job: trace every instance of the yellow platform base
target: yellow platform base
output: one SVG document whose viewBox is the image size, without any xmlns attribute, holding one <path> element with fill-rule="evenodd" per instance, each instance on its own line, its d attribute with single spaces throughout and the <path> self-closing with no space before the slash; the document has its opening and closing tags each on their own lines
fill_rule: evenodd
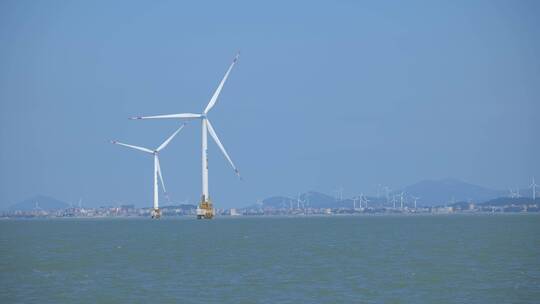
<svg viewBox="0 0 540 304">
<path fill-rule="evenodd" d="M 212 203 L 209 201 L 201 201 L 201 202 L 199 205 L 199 209 L 203 210 L 203 214 L 198 214 L 197 217 L 199 219 L 212 219 L 214 216 L 214 212 Z"/>
</svg>

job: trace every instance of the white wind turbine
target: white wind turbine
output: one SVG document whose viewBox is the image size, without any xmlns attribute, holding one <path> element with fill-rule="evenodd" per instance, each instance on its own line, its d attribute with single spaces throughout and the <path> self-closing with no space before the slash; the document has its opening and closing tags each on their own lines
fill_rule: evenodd
<svg viewBox="0 0 540 304">
<path fill-rule="evenodd" d="M 208 181 L 208 164 L 207 141 L 207 134 L 209 133 L 216 143 L 227 160 L 238 176 L 240 176 L 238 170 L 232 161 L 218 137 L 207 116 L 208 112 L 215 106 L 222 89 L 231 71 L 239 57 L 239 53 L 238 53 L 231 64 L 203 112 L 199 114 L 191 113 L 186 113 L 163 115 L 139 117 L 133 117 L 130 119 L 200 119 L 202 127 L 202 195 L 201 202 L 197 211 L 197 217 L 209 219 L 213 218 L 214 213 L 212 204 L 209 198 Z"/>
<path fill-rule="evenodd" d="M 181 131 L 185 125 L 184 123 L 168 138 L 156 149 L 154 150 L 138 146 L 131 145 L 123 143 L 113 140 L 111 143 L 123 146 L 144 152 L 154 155 L 154 174 L 153 178 L 154 196 L 153 203 L 152 218 L 159 218 L 161 214 L 159 209 L 158 186 L 158 174 L 162 184 L 163 191 L 166 195 L 166 191 L 163 179 L 159 161 L 159 152 L 166 147 L 177 134 L 177 133 Z"/>
<path fill-rule="evenodd" d="M 361 201 L 362 203 L 361 199 L 362 195 L 364 194 L 361 194 L 361 196 L 359 196 L 352 198 L 353 204 L 353 210 L 357 209 L 356 208 L 356 202 L 359 201 L 360 201 L 360 207 L 361 205 Z"/>
<path fill-rule="evenodd" d="M 310 206 L 310 198 L 311 192 L 307 192 L 304 196 L 304 200 L 307 208 L 311 207 Z"/>
<path fill-rule="evenodd" d="M 538 186 L 535 182 L 535 180 L 533 176 L 532 183 L 529 187 L 532 188 L 532 193 L 533 201 L 535 201 L 536 197 L 536 187 Z"/>
<path fill-rule="evenodd" d="M 412 197 L 414 201 L 414 209 L 417 209 L 417 200 L 421 199 L 419 198 L 421 197 L 412 196 Z"/>
<path fill-rule="evenodd" d="M 519 190 L 519 187 L 516 187 L 516 189 L 514 193 L 515 197 L 516 198 L 520 198 L 521 196 L 519 192 L 520 188 Z"/>
<path fill-rule="evenodd" d="M 304 210 L 305 212 L 306 206 L 307 201 L 308 203 L 307 194 L 300 195 L 302 194 L 298 193 L 297 200 L 297 204 L 298 210 Z"/>
<path fill-rule="evenodd" d="M 364 203 L 366 209 L 368 208 L 368 204 L 370 200 L 366 197 L 368 196 L 364 196 L 362 193 L 362 200 Z"/>
<path fill-rule="evenodd" d="M 341 186 L 333 192 L 337 193 L 336 194 L 336 201 L 343 201 L 343 194 L 344 188 Z"/>
</svg>

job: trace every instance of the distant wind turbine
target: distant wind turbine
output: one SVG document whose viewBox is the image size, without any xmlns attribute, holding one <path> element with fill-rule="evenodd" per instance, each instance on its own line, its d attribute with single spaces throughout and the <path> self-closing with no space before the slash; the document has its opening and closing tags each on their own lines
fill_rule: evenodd
<svg viewBox="0 0 540 304">
<path fill-rule="evenodd" d="M 310 197 L 311 193 L 309 192 L 307 192 L 304 197 L 305 205 L 306 203 L 307 208 L 310 208 Z"/>
<path fill-rule="evenodd" d="M 414 201 L 414 208 L 417 209 L 417 200 L 421 199 L 419 198 L 421 197 L 416 197 L 414 196 L 412 197 Z"/>
<path fill-rule="evenodd" d="M 420 197 L 414 196 L 413 195 L 414 205 L 414 209 L 416 209 L 416 201 L 420 199 Z"/>
<path fill-rule="evenodd" d="M 361 205 L 361 196 L 357 197 L 355 197 L 352 199 L 353 203 L 353 209 L 356 209 L 356 202 L 359 201 L 360 201 L 360 207 Z"/>
<path fill-rule="evenodd" d="M 154 150 L 138 146 L 131 145 L 119 142 L 115 140 L 111 141 L 111 143 L 123 146 L 151 154 L 154 156 L 154 174 L 153 179 L 154 195 L 152 215 L 152 218 L 160 218 L 161 212 L 159 208 L 158 195 L 158 174 L 164 192 L 167 196 L 159 161 L 159 152 L 167 146 L 178 133 L 182 130 L 186 123 L 184 123 L 168 138 L 156 149 Z"/>
<path fill-rule="evenodd" d="M 536 187 L 539 186 L 535 183 L 535 179 L 533 176 L 532 181 L 532 185 L 531 183 L 530 188 L 532 188 L 532 193 L 533 201 L 535 201 L 536 197 Z"/>
<path fill-rule="evenodd" d="M 364 202 L 366 210 L 368 207 L 369 200 L 366 195 L 365 197 L 362 193 L 362 197 L 361 197 L 363 202 Z"/>
<path fill-rule="evenodd" d="M 343 201 L 343 191 L 344 191 L 343 187 L 340 187 L 334 191 L 336 194 L 336 200 L 337 202 L 339 198 L 339 201 Z"/>
</svg>

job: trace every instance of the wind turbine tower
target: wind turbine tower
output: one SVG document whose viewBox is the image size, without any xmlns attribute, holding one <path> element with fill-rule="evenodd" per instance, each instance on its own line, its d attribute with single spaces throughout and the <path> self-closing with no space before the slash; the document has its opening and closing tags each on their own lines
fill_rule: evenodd
<svg viewBox="0 0 540 304">
<path fill-rule="evenodd" d="M 197 219 L 212 219 L 214 216 L 214 212 L 213 205 L 209 197 L 208 176 L 208 164 L 207 137 L 208 133 L 212 137 L 224 156 L 230 164 L 236 175 L 240 177 L 239 171 L 232 161 L 218 137 L 211 123 L 207 116 L 209 112 L 215 105 L 223 87 L 232 69 L 240 56 L 237 54 L 224 76 L 203 112 L 199 114 L 191 113 L 185 113 L 140 117 L 134 117 L 130 119 L 200 119 L 201 123 L 202 131 L 201 158 L 202 158 L 202 192 L 201 201 L 197 209 Z"/>
<path fill-rule="evenodd" d="M 532 187 L 532 196 L 534 202 L 536 198 L 536 187 L 539 186 L 535 183 L 535 179 L 533 176 L 532 183 L 530 186 L 531 189 Z"/>
<path fill-rule="evenodd" d="M 419 197 L 412 196 L 414 197 L 412 197 L 414 201 L 414 209 L 417 209 L 417 200 L 421 198 Z"/>
</svg>

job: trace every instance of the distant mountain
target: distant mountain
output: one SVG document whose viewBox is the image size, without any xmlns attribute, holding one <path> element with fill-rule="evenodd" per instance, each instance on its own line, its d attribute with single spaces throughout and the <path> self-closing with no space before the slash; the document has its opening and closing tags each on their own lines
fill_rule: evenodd
<svg viewBox="0 0 540 304">
<path fill-rule="evenodd" d="M 419 197 L 418 206 L 438 206 L 449 205 L 453 202 L 459 202 L 468 206 L 469 201 L 477 204 L 498 198 L 509 197 L 509 192 L 505 191 L 495 190 L 465 182 L 457 179 L 449 178 L 437 180 L 424 180 L 399 190 L 391 192 L 388 200 L 386 196 L 374 197 L 367 197 L 370 207 L 387 207 L 391 206 L 395 203 L 396 207 L 400 205 L 400 200 L 398 196 L 394 202 L 391 195 L 397 195 L 404 191 L 404 206 L 412 206 L 415 197 Z M 314 191 L 311 191 L 294 197 L 280 196 L 276 196 L 270 197 L 257 204 L 252 205 L 246 208 L 270 208 L 275 209 L 286 208 L 302 208 L 306 207 L 317 208 L 352 208 L 354 197 L 338 200 L 334 197 L 326 194 Z M 356 200 L 354 206 L 360 207 L 360 200 Z M 520 192 L 523 195 L 526 191 L 522 188 Z M 363 201 L 362 206 L 367 204 Z"/>
<path fill-rule="evenodd" d="M 262 202 L 262 206 L 259 206 L 255 205 L 251 207 L 255 207 L 272 208 L 274 209 L 287 208 L 292 204 L 293 200 L 293 199 L 288 197 L 282 196 L 274 196 L 264 199 Z"/>
<path fill-rule="evenodd" d="M 22 211 L 39 210 L 54 210 L 65 209 L 69 207 L 68 203 L 47 196 L 39 195 L 34 197 L 33 197 L 17 203 L 12 205 L 8 208 L 10 211 L 14 211 L 18 210 Z"/>
<path fill-rule="evenodd" d="M 301 201 L 303 201 L 307 203 L 310 207 L 315 208 L 332 208 L 338 207 L 337 201 L 336 198 L 326 194 L 314 191 L 310 191 L 301 195 L 300 196 Z"/>
<path fill-rule="evenodd" d="M 494 190 L 480 186 L 471 184 L 458 180 L 459 179 L 445 178 L 447 179 L 435 180 L 425 180 L 401 189 L 399 192 L 403 191 L 406 195 L 419 197 L 421 198 L 418 202 L 419 205 L 426 206 L 442 205 L 451 201 L 466 201 L 471 200 L 475 202 L 482 202 L 506 195 L 503 191 Z"/>
</svg>

